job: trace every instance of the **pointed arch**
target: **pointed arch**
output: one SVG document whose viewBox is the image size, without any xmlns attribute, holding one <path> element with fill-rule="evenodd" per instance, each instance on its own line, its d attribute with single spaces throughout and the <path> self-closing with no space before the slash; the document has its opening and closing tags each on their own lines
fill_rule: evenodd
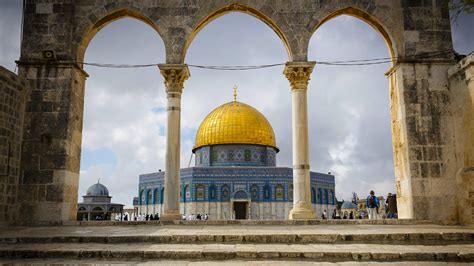
<svg viewBox="0 0 474 266">
<path fill-rule="evenodd" d="M 293 57 L 292 48 L 288 39 L 281 28 L 277 24 L 277 23 L 268 16 L 263 13 L 263 12 L 249 6 L 238 3 L 234 3 L 220 8 L 212 12 L 199 21 L 188 36 L 184 45 L 181 55 L 181 63 L 184 63 L 186 56 L 187 51 L 197 34 L 207 25 L 214 20 L 222 16 L 231 12 L 239 12 L 247 14 L 252 16 L 256 18 L 270 27 L 277 35 L 282 41 L 284 45 L 288 55 L 289 61 L 291 61 Z"/>
<path fill-rule="evenodd" d="M 311 36 L 312 37 L 320 26 L 332 19 L 342 15 L 346 15 L 354 17 L 361 20 L 365 22 L 376 30 L 381 35 L 384 40 L 386 44 L 391 58 L 396 58 L 398 54 L 397 48 L 393 39 L 384 25 L 374 16 L 360 9 L 353 7 L 347 7 L 330 13 L 317 23 L 315 27 L 312 29 Z M 309 37 L 308 42 L 306 47 L 309 47 L 309 43 L 310 39 Z"/>
<path fill-rule="evenodd" d="M 148 25 L 156 31 L 164 43 L 165 50 L 165 54 L 168 49 L 165 40 L 164 36 L 163 31 L 153 20 L 143 14 L 139 11 L 130 7 L 120 8 L 110 11 L 103 13 L 103 9 L 99 9 L 98 11 L 92 13 L 90 17 L 97 18 L 86 28 L 79 31 L 80 38 L 76 58 L 76 62 L 83 62 L 85 52 L 90 42 L 97 33 L 103 28 L 109 24 L 115 21 L 126 17 L 135 19 L 140 21 Z"/>
</svg>

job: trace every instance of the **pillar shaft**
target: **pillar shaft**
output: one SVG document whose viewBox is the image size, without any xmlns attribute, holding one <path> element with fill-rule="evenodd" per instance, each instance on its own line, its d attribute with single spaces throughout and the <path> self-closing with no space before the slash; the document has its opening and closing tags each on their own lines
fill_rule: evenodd
<svg viewBox="0 0 474 266">
<path fill-rule="evenodd" d="M 167 131 L 166 158 L 165 173 L 164 204 L 163 212 L 161 216 L 161 220 L 180 220 L 181 218 L 179 203 L 180 166 L 180 128 L 181 106 L 181 95 L 183 88 L 184 82 L 189 76 L 189 71 L 186 65 L 170 64 L 163 64 L 159 66 L 161 74 L 164 75 L 167 95 Z"/>
<path fill-rule="evenodd" d="M 315 62 L 288 62 L 285 67 L 284 73 L 290 82 L 292 95 L 292 129 L 293 151 L 293 185 L 294 187 L 293 208 L 290 212 L 289 219 L 315 219 L 315 213 L 311 205 L 310 182 L 309 148 L 308 137 L 307 93 L 307 88 L 311 73 L 314 66 Z"/>
</svg>

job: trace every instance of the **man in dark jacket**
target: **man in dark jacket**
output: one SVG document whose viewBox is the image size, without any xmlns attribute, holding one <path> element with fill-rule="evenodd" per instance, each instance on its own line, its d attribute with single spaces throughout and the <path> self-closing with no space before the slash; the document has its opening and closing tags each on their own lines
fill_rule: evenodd
<svg viewBox="0 0 474 266">
<path fill-rule="evenodd" d="M 396 195 L 392 195 L 391 193 L 388 193 L 386 203 L 388 207 L 388 213 L 387 218 L 389 219 L 393 219 L 397 218 L 397 208 Z"/>
</svg>

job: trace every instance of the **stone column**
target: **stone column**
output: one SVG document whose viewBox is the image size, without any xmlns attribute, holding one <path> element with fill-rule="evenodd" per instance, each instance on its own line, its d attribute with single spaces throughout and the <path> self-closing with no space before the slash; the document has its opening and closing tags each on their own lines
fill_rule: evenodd
<svg viewBox="0 0 474 266">
<path fill-rule="evenodd" d="M 311 206 L 310 181 L 309 149 L 308 140 L 307 94 L 307 88 L 311 73 L 316 62 L 287 62 L 285 68 L 284 73 L 290 82 L 292 97 L 292 129 L 293 151 L 293 181 L 294 187 L 293 208 L 290 212 L 289 219 L 315 219 L 315 213 Z"/>
<path fill-rule="evenodd" d="M 163 212 L 161 216 L 161 220 L 180 220 L 181 218 L 179 204 L 180 170 L 180 111 L 181 95 L 183 88 L 184 82 L 189 76 L 189 71 L 187 65 L 181 64 L 161 64 L 159 66 L 161 74 L 164 75 L 167 95 L 167 136 L 166 155 L 164 201 L 163 206 L 164 204 Z"/>
</svg>

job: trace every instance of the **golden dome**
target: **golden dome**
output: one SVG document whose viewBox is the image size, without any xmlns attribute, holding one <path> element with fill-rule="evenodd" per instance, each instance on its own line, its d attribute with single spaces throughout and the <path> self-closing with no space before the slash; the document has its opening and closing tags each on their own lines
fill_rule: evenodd
<svg viewBox="0 0 474 266">
<path fill-rule="evenodd" d="M 278 151 L 276 144 L 275 137 L 273 129 L 267 119 L 256 109 L 244 103 L 234 101 L 221 105 L 208 114 L 198 129 L 196 136 L 194 150 L 200 147 L 208 145 L 229 144 L 250 144 L 268 146 L 274 147 Z"/>
</svg>

